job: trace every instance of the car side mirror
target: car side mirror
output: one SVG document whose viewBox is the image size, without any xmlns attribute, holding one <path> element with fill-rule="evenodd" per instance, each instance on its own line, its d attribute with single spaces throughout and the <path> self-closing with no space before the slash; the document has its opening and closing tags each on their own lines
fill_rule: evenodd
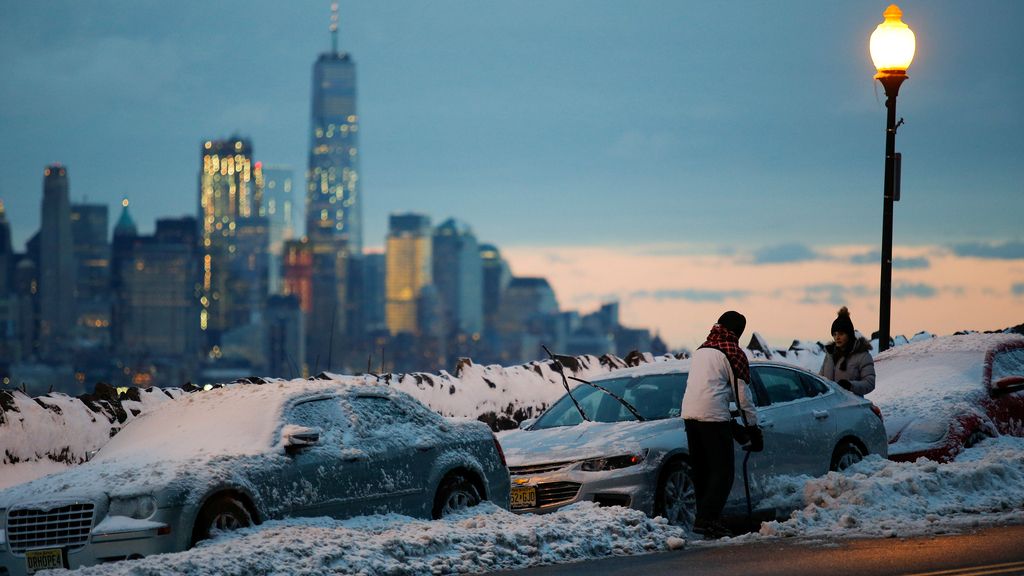
<svg viewBox="0 0 1024 576">
<path fill-rule="evenodd" d="M 1024 390 L 1024 376 L 1007 376 L 993 383 L 992 388 L 992 393 L 995 395 L 999 395 L 1008 394 Z"/>
<path fill-rule="evenodd" d="M 537 420 L 537 418 L 530 418 L 524 420 L 519 424 L 518 428 L 522 430 L 528 430 Z"/>
<path fill-rule="evenodd" d="M 299 452 L 306 448 L 319 444 L 321 432 L 320 428 L 313 428 L 298 426 L 288 426 L 283 432 L 283 442 L 285 450 L 287 454 L 294 454 Z"/>
</svg>

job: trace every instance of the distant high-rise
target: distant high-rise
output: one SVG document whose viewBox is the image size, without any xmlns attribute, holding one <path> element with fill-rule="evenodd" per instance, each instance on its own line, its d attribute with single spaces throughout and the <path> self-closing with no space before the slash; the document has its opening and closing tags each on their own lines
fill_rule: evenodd
<svg viewBox="0 0 1024 576">
<path fill-rule="evenodd" d="M 13 283 L 14 263 L 15 258 L 12 241 L 11 230 L 10 225 L 6 218 L 4 204 L 0 199 L 0 298 L 9 294 L 13 291 L 14 281 Z"/>
<path fill-rule="evenodd" d="M 21 359 L 21 349 L 19 335 L 19 318 L 20 314 L 19 297 L 14 292 L 14 275 L 15 255 L 13 251 L 10 226 L 6 219 L 3 202 L 0 200 L 0 374 L 5 374 L 10 364 Z"/>
<path fill-rule="evenodd" d="M 455 335 L 479 336 L 483 329 L 483 303 L 482 262 L 476 237 L 468 225 L 450 218 L 436 228 L 433 235 L 432 257 L 433 261 L 433 282 L 437 289 L 441 307 L 442 320 L 448 337 Z"/>
<path fill-rule="evenodd" d="M 200 350 L 199 325 L 195 295 L 198 274 L 196 236 L 186 230 L 196 230 L 195 218 L 159 219 L 153 236 L 139 236 L 133 233 L 126 207 L 119 224 L 120 232 L 115 231 L 112 268 L 115 292 L 113 348 L 118 361 L 133 373 L 131 382 L 137 384 L 180 385 L 195 368 Z M 156 365 L 161 369 L 155 371 L 147 367 Z"/>
<path fill-rule="evenodd" d="M 306 204 L 306 233 L 312 242 L 328 239 L 342 239 L 352 254 L 362 254 L 362 227 L 358 159 L 358 118 L 356 108 L 356 76 L 355 63 L 348 53 L 337 51 L 338 24 L 336 3 L 332 8 L 331 34 L 332 42 L 331 50 L 320 55 L 313 68 L 311 132 Z"/>
<path fill-rule="evenodd" d="M 504 294 L 500 308 L 498 326 L 502 343 L 502 360 L 508 362 L 523 362 L 537 359 L 542 353 L 540 345 L 544 344 L 557 350 L 563 345 L 557 329 L 558 305 L 555 293 L 546 279 L 538 277 L 514 277 L 510 282 Z"/>
<path fill-rule="evenodd" d="M 232 278 L 232 269 L 249 265 L 238 260 L 253 253 L 253 249 L 240 250 L 239 241 L 240 223 L 259 217 L 262 207 L 262 180 L 261 165 L 252 161 L 252 143 L 247 139 L 232 137 L 225 140 L 207 140 L 201 146 L 201 167 L 199 175 L 199 246 L 202 256 L 201 266 L 200 327 L 206 334 L 208 345 L 216 345 L 224 331 L 245 323 L 252 312 L 252 286 Z M 253 243 L 251 238 L 246 240 L 247 246 Z"/>
<path fill-rule="evenodd" d="M 269 297 L 264 324 L 266 330 L 263 353 L 266 361 L 266 376 L 283 378 L 298 378 L 304 376 L 301 365 L 304 357 L 304 316 L 300 306 L 299 298 L 293 295 L 275 295 Z"/>
<path fill-rule="evenodd" d="M 66 167 L 54 163 L 44 170 L 44 185 L 42 205 L 42 218 L 40 232 L 40 264 L 39 268 L 40 308 L 40 354 L 44 360 L 69 360 L 71 330 L 75 322 L 74 303 L 75 281 L 75 271 L 68 178 Z"/>
<path fill-rule="evenodd" d="M 387 329 L 385 310 L 386 262 L 385 253 L 369 253 L 364 256 L 364 285 L 365 289 L 364 302 L 366 331 L 371 334 L 383 332 Z"/>
<path fill-rule="evenodd" d="M 485 349 L 485 355 L 488 360 L 499 360 L 498 354 L 502 346 L 498 328 L 499 314 L 503 295 L 512 277 L 510 267 L 496 246 L 489 244 L 481 244 L 479 248 L 482 265 L 482 296 L 484 327 L 483 338 Z"/>
<path fill-rule="evenodd" d="M 423 287 L 432 283 L 432 267 L 431 263 L 432 239 L 429 216 L 410 214 L 390 215 L 386 251 L 386 321 L 389 332 L 393 335 L 400 333 L 418 333 L 417 319 L 418 315 L 417 304 Z"/>
<path fill-rule="evenodd" d="M 268 247 L 269 261 L 268 287 L 271 294 L 281 293 L 281 260 L 284 242 L 295 238 L 295 198 L 293 185 L 295 172 L 288 166 L 263 166 L 264 194 L 263 192 L 264 208 L 263 214 L 266 218 L 269 229 L 269 243 Z"/>
<path fill-rule="evenodd" d="M 73 204 L 70 209 L 76 268 L 76 317 L 78 337 L 89 347 L 105 349 L 109 344 L 110 310 L 110 244 L 108 240 L 108 207 L 104 204 Z"/>
<path fill-rule="evenodd" d="M 362 301 L 362 227 L 358 153 L 358 118 L 356 108 L 356 66 L 350 55 L 338 50 L 338 19 L 336 2 L 332 7 L 331 27 L 331 49 L 319 55 L 313 69 L 310 146 L 306 188 L 306 233 L 313 257 L 312 308 L 307 325 L 307 357 L 314 369 L 341 367 L 359 355 L 365 329 Z"/>
</svg>

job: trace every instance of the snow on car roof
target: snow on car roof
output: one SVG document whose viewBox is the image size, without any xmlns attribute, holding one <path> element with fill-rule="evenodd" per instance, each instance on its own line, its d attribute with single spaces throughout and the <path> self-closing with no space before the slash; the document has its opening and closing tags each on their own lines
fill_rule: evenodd
<svg viewBox="0 0 1024 576">
<path fill-rule="evenodd" d="M 910 343 L 892 348 L 878 355 L 875 360 L 876 362 L 900 359 L 901 360 L 913 357 L 946 355 L 952 353 L 972 353 L 983 358 L 985 352 L 998 346 L 1015 342 L 1024 342 L 1024 336 L 1012 333 L 972 333 L 967 334 L 937 337 Z"/>
<path fill-rule="evenodd" d="M 98 454 L 96 460 L 112 460 L 134 455 L 155 454 L 162 459 L 175 460 L 195 455 L 197 451 L 208 457 L 223 455 L 255 455 L 270 450 L 280 426 L 280 416 L 286 405 L 294 399 L 319 393 L 342 393 L 354 385 L 378 383 L 375 378 L 352 377 L 344 378 L 339 377 L 328 380 L 311 380 L 275 381 L 262 385 L 234 384 L 186 396 L 161 408 L 144 414 L 111 439 Z"/>
<path fill-rule="evenodd" d="M 940 417 L 946 414 L 958 403 L 983 393 L 982 384 L 986 352 L 990 349 L 1013 343 L 1024 343 L 1024 337 L 1014 334 L 997 333 L 993 334 L 973 334 L 939 337 L 924 341 L 911 343 L 885 351 L 875 359 L 876 377 L 876 389 L 868 397 L 883 410 L 883 416 L 918 416 L 929 414 Z"/>
<path fill-rule="evenodd" d="M 690 359 L 684 359 L 682 360 L 669 360 L 651 363 L 642 364 L 634 367 L 622 368 L 591 378 L 595 382 L 614 378 L 635 377 L 671 373 L 677 373 L 688 372 L 690 364 Z M 569 385 L 574 386 L 578 383 L 571 380 Z"/>
</svg>

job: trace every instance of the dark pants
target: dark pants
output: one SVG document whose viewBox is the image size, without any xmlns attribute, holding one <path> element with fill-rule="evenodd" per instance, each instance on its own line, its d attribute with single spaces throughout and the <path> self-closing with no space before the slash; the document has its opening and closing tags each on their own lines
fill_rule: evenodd
<svg viewBox="0 0 1024 576">
<path fill-rule="evenodd" d="M 721 514 L 732 488 L 734 477 L 734 448 L 730 422 L 708 422 L 686 419 L 685 426 L 689 449 L 691 466 L 693 470 L 697 505 L 696 518 L 705 521 L 718 520 Z"/>
</svg>

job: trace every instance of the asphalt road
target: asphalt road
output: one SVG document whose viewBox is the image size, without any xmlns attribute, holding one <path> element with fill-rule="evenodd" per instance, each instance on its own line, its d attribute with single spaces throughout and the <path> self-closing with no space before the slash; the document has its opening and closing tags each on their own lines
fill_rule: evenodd
<svg viewBox="0 0 1024 576">
<path fill-rule="evenodd" d="M 564 576 L 595 576 L 630 574 L 638 576 L 721 575 L 761 576 L 840 575 L 873 576 L 878 575 L 941 576 L 1024 575 L 1024 524 L 985 528 L 961 534 L 905 538 L 830 540 L 785 540 L 717 545 L 694 545 L 682 550 L 641 556 L 624 557 L 540 567 L 500 574 L 523 576 L 557 575 Z"/>
</svg>

